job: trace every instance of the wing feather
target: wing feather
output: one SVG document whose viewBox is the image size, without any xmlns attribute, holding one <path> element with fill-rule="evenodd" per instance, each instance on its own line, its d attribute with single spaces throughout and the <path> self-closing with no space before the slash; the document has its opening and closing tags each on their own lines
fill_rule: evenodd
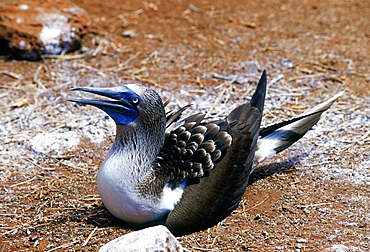
<svg viewBox="0 0 370 252">
<path fill-rule="evenodd" d="M 203 123 L 204 114 L 196 114 L 182 120 L 180 124 L 175 128 L 171 124 L 171 129 L 167 131 L 164 145 L 158 156 L 157 162 L 160 164 L 160 169 L 163 169 L 173 174 L 172 178 L 176 180 L 182 180 L 186 178 L 196 178 L 203 177 L 206 173 L 214 168 L 215 164 L 220 161 L 231 143 L 231 136 L 225 131 L 229 128 L 224 120 L 208 123 Z M 179 115 L 175 111 L 174 115 Z"/>
</svg>

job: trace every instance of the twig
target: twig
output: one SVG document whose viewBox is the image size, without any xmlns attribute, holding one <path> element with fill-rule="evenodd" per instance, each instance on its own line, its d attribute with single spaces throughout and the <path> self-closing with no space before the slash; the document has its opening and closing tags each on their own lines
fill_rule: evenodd
<svg viewBox="0 0 370 252">
<path fill-rule="evenodd" d="M 34 177 L 26 181 L 21 182 L 11 185 L 10 186 L 10 187 L 14 187 L 24 184 L 28 183 L 36 179 L 36 177 Z"/>
<path fill-rule="evenodd" d="M 352 143 L 342 149 L 338 151 L 338 155 L 340 155 L 345 151 L 357 144 L 358 144 L 362 141 L 366 139 L 370 134 L 370 130 L 368 131 L 363 135 L 360 137 L 361 138 Z"/>
<path fill-rule="evenodd" d="M 31 163 L 43 170 L 44 170 L 44 167 L 40 166 L 42 165 L 37 164 L 36 160 L 30 156 L 28 155 L 25 156 L 30 160 Z"/>
<path fill-rule="evenodd" d="M 269 82 L 267 86 L 268 88 L 272 86 L 279 81 L 279 80 L 284 78 L 286 76 L 283 74 L 281 74 Z"/>
<path fill-rule="evenodd" d="M 333 203 L 316 203 L 318 204 L 313 204 L 307 205 L 299 206 L 299 208 L 305 208 L 319 206 L 326 205 L 330 205 Z"/>
<path fill-rule="evenodd" d="M 252 207 L 249 208 L 239 212 L 239 213 L 243 213 L 251 210 L 259 206 L 265 202 L 269 197 L 268 195 L 264 200 L 257 204 Z"/>
<path fill-rule="evenodd" d="M 82 247 L 86 246 L 91 238 L 98 228 L 99 227 L 95 227 L 89 235 L 85 241 L 82 245 Z"/>
<path fill-rule="evenodd" d="M 210 249 L 206 249 L 198 247 L 195 247 L 191 245 L 181 242 L 179 243 L 181 244 L 191 248 L 192 249 L 202 251 L 211 251 L 216 252 L 220 250 Z"/>
<path fill-rule="evenodd" d="M 326 76 L 326 74 L 321 73 L 319 74 L 302 75 L 300 76 L 290 78 L 289 80 L 288 78 L 288 82 L 290 82 L 301 79 L 310 78 L 314 78 Z"/>
<path fill-rule="evenodd" d="M 220 101 L 221 101 L 222 97 L 228 88 L 233 84 L 237 77 L 237 75 L 235 75 L 231 80 L 225 83 L 226 84 L 224 88 L 220 93 L 213 104 L 212 105 L 208 112 L 207 111 L 206 117 L 210 117 L 209 116 L 212 111 Z"/>
<path fill-rule="evenodd" d="M 323 165 L 330 163 L 332 162 L 330 161 L 325 161 L 321 162 L 313 164 L 308 164 L 305 166 L 309 167 Z"/>
<path fill-rule="evenodd" d="M 75 242 L 68 243 L 54 248 L 46 251 L 47 252 L 55 251 L 56 250 L 66 248 L 74 245 L 80 241 L 73 241 Z"/>
<path fill-rule="evenodd" d="M 123 64 L 125 66 L 126 66 L 133 60 L 138 57 L 138 56 L 142 53 L 138 52 L 135 54 L 130 56 Z"/>
<path fill-rule="evenodd" d="M 15 228 L 0 234 L 0 236 L 6 237 L 4 236 L 11 233 L 12 233 L 16 234 L 15 233 L 20 229 L 17 227 Z"/>
<path fill-rule="evenodd" d="M 43 55 L 43 58 L 46 59 L 58 59 L 65 60 L 80 59 L 85 57 L 93 53 L 94 51 L 93 49 L 86 52 L 78 54 L 66 55 L 65 54 L 61 55 Z"/>
<path fill-rule="evenodd" d="M 88 196 L 84 196 L 78 199 L 78 201 L 90 201 L 99 200 L 101 199 L 99 195 L 86 195 Z"/>
<path fill-rule="evenodd" d="M 46 90 L 46 88 L 40 80 L 39 81 L 39 76 L 40 72 L 43 67 L 43 65 L 40 65 L 37 69 L 35 75 L 33 77 L 33 83 L 37 84 L 37 87 L 42 89 L 45 90 Z"/>
<path fill-rule="evenodd" d="M 240 82 L 235 79 L 237 79 L 237 75 L 231 76 L 219 75 L 221 74 L 214 73 L 212 77 L 218 79 L 229 81 L 232 81 L 232 83 L 235 82 L 237 84 L 241 84 Z"/>
<path fill-rule="evenodd" d="M 161 85 L 154 81 L 154 80 L 139 76 L 135 76 L 134 78 L 140 81 L 151 84 L 162 89 L 168 89 L 168 87 Z"/>
<path fill-rule="evenodd" d="M 191 2 L 188 6 L 190 10 L 191 10 L 198 13 L 202 13 L 202 9 L 195 7 Z"/>
<path fill-rule="evenodd" d="M 13 78 L 16 79 L 22 79 L 22 75 L 21 75 L 11 72 L 6 71 L 2 71 L 1 73 L 8 76 Z"/>
</svg>

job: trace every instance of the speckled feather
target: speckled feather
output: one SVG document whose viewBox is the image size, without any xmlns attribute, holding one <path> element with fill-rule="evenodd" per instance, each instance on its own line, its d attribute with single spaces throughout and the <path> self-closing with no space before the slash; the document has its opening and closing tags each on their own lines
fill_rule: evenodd
<svg viewBox="0 0 370 252">
<path fill-rule="evenodd" d="M 231 143 L 231 136 L 221 127 L 216 122 L 210 123 L 201 123 L 204 117 L 204 114 L 196 114 L 185 119 L 182 125 L 167 133 L 166 134 L 164 146 L 158 156 L 158 163 L 160 164 L 160 168 L 165 170 L 174 174 L 173 180 L 182 180 L 186 178 L 190 178 L 203 177 L 209 171 L 213 169 L 215 165 L 223 156 Z"/>
</svg>

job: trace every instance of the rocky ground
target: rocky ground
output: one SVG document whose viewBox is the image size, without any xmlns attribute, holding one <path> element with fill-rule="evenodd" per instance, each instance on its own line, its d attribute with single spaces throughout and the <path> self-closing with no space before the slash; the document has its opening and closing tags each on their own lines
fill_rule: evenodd
<svg viewBox="0 0 370 252">
<path fill-rule="evenodd" d="M 256 1 L 186 1 L 98 1 L 76 0 L 76 4 L 87 10 L 93 21 L 81 52 L 69 55 L 46 57 L 43 61 L 33 62 L 7 60 L 5 55 L 0 57 L 0 251 L 95 251 L 108 241 L 131 231 L 121 227 L 119 222 L 106 211 L 97 193 L 95 181 L 96 173 L 114 138 L 114 126 L 111 120 L 95 108 L 77 106 L 67 101 L 82 95 L 68 90 L 75 86 L 110 86 L 133 82 L 143 83 L 156 89 L 165 100 L 170 99 L 170 109 L 192 103 L 190 111 L 207 112 L 210 117 L 219 117 L 250 96 L 263 69 L 267 69 L 269 85 L 264 125 L 294 116 L 343 90 L 347 91 L 323 117 L 319 124 L 294 146 L 261 165 L 254 175 L 240 205 L 231 216 L 210 229 L 179 238 L 183 246 L 192 251 L 368 251 L 370 247 L 370 97 L 369 19 L 370 1 L 351 0 L 338 2 L 334 0 L 301 2 L 288 0 Z"/>
</svg>

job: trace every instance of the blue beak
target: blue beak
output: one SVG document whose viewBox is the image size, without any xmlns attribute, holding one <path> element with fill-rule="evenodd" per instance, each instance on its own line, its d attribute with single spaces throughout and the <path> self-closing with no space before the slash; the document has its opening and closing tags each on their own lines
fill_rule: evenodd
<svg viewBox="0 0 370 252">
<path fill-rule="evenodd" d="M 69 100 L 83 105 L 91 105 L 99 108 L 105 112 L 115 121 L 117 125 L 126 125 L 134 121 L 140 114 L 138 109 L 138 105 L 140 101 L 140 96 L 125 86 L 117 86 L 119 87 L 103 88 L 81 87 L 72 88 L 71 91 L 82 91 L 91 93 L 107 97 L 113 99 L 109 101 L 99 100 L 79 99 L 75 99 Z"/>
</svg>

